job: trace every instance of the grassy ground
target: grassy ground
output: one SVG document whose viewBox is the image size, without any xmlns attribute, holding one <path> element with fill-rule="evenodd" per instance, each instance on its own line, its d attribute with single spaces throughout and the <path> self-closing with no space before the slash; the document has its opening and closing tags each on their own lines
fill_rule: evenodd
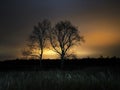
<svg viewBox="0 0 120 90">
<path fill-rule="evenodd" d="M 0 72 L 0 90 L 120 90 L 120 76 L 119 72 L 115 72 L 109 69 L 103 70 L 105 69 L 101 70 L 96 68 L 91 68 L 87 69 L 80 70 L 68 71 L 57 70 L 41 71 L 24 71 L 16 72 L 18 71 L 11 72 L 13 71 L 7 72 Z"/>
</svg>

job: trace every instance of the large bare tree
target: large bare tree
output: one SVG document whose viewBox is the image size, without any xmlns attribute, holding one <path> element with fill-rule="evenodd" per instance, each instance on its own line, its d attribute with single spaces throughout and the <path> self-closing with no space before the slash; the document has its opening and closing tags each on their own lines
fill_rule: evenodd
<svg viewBox="0 0 120 90">
<path fill-rule="evenodd" d="M 83 41 L 83 37 L 81 37 L 78 29 L 73 25 L 72 25 L 70 21 L 61 21 L 57 23 L 53 29 L 51 29 L 50 34 L 50 42 L 55 52 L 59 54 L 62 61 L 64 60 L 66 55 L 67 55 L 67 52 L 72 46 L 78 44 L 76 43 L 80 43 L 80 41 Z"/>
<path fill-rule="evenodd" d="M 29 44 L 28 45 L 32 53 L 31 54 L 32 56 L 36 56 L 39 57 L 40 61 L 41 62 L 43 55 L 44 48 L 46 47 L 46 43 L 48 38 L 48 31 L 50 30 L 51 26 L 51 24 L 49 20 L 44 20 L 40 22 L 39 22 L 37 26 L 34 26 L 34 29 L 32 33 L 29 37 Z"/>
</svg>

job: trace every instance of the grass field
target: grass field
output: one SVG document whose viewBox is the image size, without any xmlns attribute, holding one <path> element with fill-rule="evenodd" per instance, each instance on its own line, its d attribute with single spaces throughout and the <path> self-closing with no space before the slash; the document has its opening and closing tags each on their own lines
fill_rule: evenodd
<svg viewBox="0 0 120 90">
<path fill-rule="evenodd" d="M 0 72 L 0 90 L 120 90 L 120 73 L 110 69 L 108 69 L 93 67 L 95 68 L 85 68 L 87 69 L 69 71 L 57 70 L 39 71 L 14 71 Z"/>
</svg>

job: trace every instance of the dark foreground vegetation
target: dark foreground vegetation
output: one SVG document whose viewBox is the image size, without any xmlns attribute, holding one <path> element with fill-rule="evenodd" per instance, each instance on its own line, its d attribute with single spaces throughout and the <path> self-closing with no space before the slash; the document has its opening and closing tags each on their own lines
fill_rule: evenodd
<svg viewBox="0 0 120 90">
<path fill-rule="evenodd" d="M 59 60 L 46 60 L 42 61 L 42 67 L 38 66 L 40 65 L 39 60 L 17 60 L 0 62 L 0 70 L 1 68 L 0 75 L 0 90 L 120 90 L 120 69 L 119 71 L 120 63 L 120 59 L 114 58 L 109 59 L 105 58 L 94 59 L 90 59 L 86 58 L 88 59 L 76 60 L 65 60 L 64 64 L 64 68 L 61 69 L 60 66 L 61 61 Z"/>
<path fill-rule="evenodd" d="M 88 68 L 86 69 L 70 71 L 55 70 L 43 71 L 35 71 L 27 72 L 29 71 L 13 72 L 0 72 L 0 90 L 120 90 L 120 73 L 116 72 L 113 71 L 109 69 L 93 68 Z M 99 70 L 100 69 L 102 70 Z"/>
<path fill-rule="evenodd" d="M 61 69 L 61 60 L 55 60 L 57 59 L 52 60 L 46 59 L 47 60 L 42 60 L 40 65 L 40 61 L 38 60 L 32 60 L 34 59 L 27 60 L 23 60 L 17 59 L 15 60 L 9 60 L 1 62 L 0 63 L 0 68 L 1 72 L 3 70 L 18 70 L 16 71 L 23 70 L 29 70 L 27 71 L 32 70 L 50 70 Z M 112 57 L 114 58 L 91 58 L 75 59 L 69 60 L 67 59 L 62 62 L 63 63 L 63 67 L 62 70 L 74 70 L 86 68 L 91 67 L 103 67 L 118 68 L 120 67 L 120 59 L 118 58 Z"/>
</svg>

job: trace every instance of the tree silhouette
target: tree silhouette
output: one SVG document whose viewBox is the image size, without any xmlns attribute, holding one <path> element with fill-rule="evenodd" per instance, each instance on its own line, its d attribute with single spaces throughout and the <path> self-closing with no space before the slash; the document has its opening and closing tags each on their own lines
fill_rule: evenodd
<svg viewBox="0 0 120 90">
<path fill-rule="evenodd" d="M 25 59 L 29 59 L 30 55 L 31 57 L 31 52 L 28 48 L 24 48 L 22 51 L 22 55 L 24 58 Z"/>
<path fill-rule="evenodd" d="M 57 23 L 53 29 L 51 29 L 50 34 L 50 42 L 55 52 L 59 54 L 62 61 L 62 65 L 64 63 L 65 55 L 66 55 L 68 50 L 74 45 L 75 45 L 82 40 L 83 40 L 83 37 L 80 36 L 79 33 L 78 29 L 73 25 L 72 26 L 71 22 L 67 21 L 61 21 Z"/>
<path fill-rule="evenodd" d="M 23 50 L 22 54 L 27 57 L 29 54 L 32 57 L 36 57 L 40 59 L 40 66 L 42 65 L 41 62 L 43 54 L 44 48 L 45 48 L 51 44 L 52 47 L 55 52 L 60 56 L 61 60 L 61 67 L 63 67 L 64 61 L 67 58 L 76 58 L 76 57 L 73 53 L 69 55 L 68 53 L 67 53 L 70 48 L 75 45 L 81 42 L 82 41 L 84 41 L 82 36 L 80 36 L 79 30 L 73 25 L 72 25 L 70 21 L 61 21 L 54 25 L 56 26 L 52 27 L 51 28 L 51 24 L 49 20 L 44 20 L 40 22 L 39 22 L 37 26 L 34 26 L 34 29 L 32 33 L 29 37 L 29 44 L 27 45 L 29 49 L 25 50 Z M 49 43 L 48 41 L 49 39 Z M 31 51 L 28 51 L 29 50 Z"/>
<path fill-rule="evenodd" d="M 34 29 L 32 33 L 29 37 L 29 44 L 28 45 L 32 53 L 32 57 L 34 54 L 34 56 L 39 57 L 40 61 L 41 62 L 43 55 L 44 48 L 46 47 L 46 44 L 48 36 L 48 32 L 51 27 L 51 24 L 49 20 L 44 20 L 40 22 L 39 22 L 37 26 L 34 26 Z"/>
</svg>

